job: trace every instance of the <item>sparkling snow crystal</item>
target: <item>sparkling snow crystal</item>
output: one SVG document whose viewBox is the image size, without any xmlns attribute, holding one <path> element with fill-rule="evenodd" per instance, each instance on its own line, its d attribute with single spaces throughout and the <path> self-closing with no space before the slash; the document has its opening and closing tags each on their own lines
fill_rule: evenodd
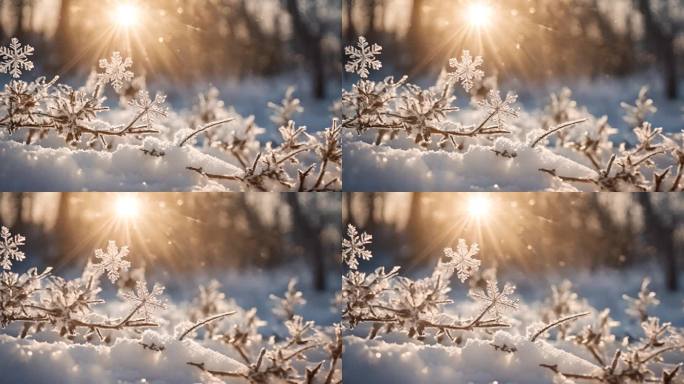
<svg viewBox="0 0 684 384">
<path fill-rule="evenodd" d="M 106 59 L 101 59 L 99 62 L 99 67 L 105 70 L 105 72 L 98 74 L 98 81 L 102 84 L 111 83 L 113 88 L 117 91 L 121 90 L 126 82 L 133 80 L 133 73 L 127 69 L 132 66 L 132 61 L 130 57 L 123 59 L 118 51 L 112 53 L 111 62 Z"/>
<path fill-rule="evenodd" d="M 25 243 L 25 238 L 19 234 L 12 236 L 8 228 L 3 226 L 0 233 L 2 240 L 0 243 L 0 267 L 6 270 L 11 270 L 12 260 L 21 261 L 25 259 L 25 253 L 19 250 L 19 246 L 23 246 Z"/>
<path fill-rule="evenodd" d="M 137 280 L 135 290 L 133 293 L 122 293 L 121 296 L 143 311 L 145 319 L 150 319 L 153 311 L 166 309 L 166 305 L 163 299 L 159 297 L 164 291 L 165 287 L 159 283 L 155 283 L 151 292 L 148 291 L 146 281 L 142 280 Z"/>
<path fill-rule="evenodd" d="M 491 90 L 489 93 L 487 98 L 478 103 L 479 107 L 491 114 L 499 128 L 503 128 L 505 123 L 512 118 L 517 118 L 519 114 L 519 109 L 512 106 L 517 100 L 518 95 L 512 92 L 508 92 L 505 99 L 502 100 L 499 90 Z"/>
<path fill-rule="evenodd" d="M 469 294 L 473 299 L 481 303 L 482 303 L 483 308 L 488 308 L 488 311 L 493 312 L 496 317 L 500 317 L 505 312 L 509 310 L 517 310 L 520 300 L 509 297 L 515 292 L 515 286 L 509 283 L 504 284 L 503 290 L 499 291 L 497 279 L 487 281 L 487 288 L 480 291 L 476 290 L 471 290 Z"/>
<path fill-rule="evenodd" d="M 473 86 L 475 81 L 481 81 L 484 76 L 484 72 L 478 68 L 483 62 L 482 56 L 477 56 L 473 58 L 468 50 L 464 50 L 462 53 L 461 60 L 454 58 L 450 59 L 449 66 L 455 71 L 449 74 L 449 79 L 455 83 L 460 81 L 463 88 L 468 92 Z"/>
<path fill-rule="evenodd" d="M 142 114 L 144 115 L 147 127 L 151 127 L 151 123 L 162 117 L 166 117 L 168 113 L 167 109 L 164 105 L 167 96 L 158 92 L 155 96 L 154 100 L 150 99 L 149 92 L 145 90 L 139 91 L 138 98 L 131 100 L 130 105 L 139 108 Z"/>
<path fill-rule="evenodd" d="M 19 78 L 22 73 L 22 70 L 31 71 L 34 67 L 33 63 L 27 58 L 34 54 L 34 48 L 29 45 L 22 46 L 17 38 L 12 38 L 10 44 L 9 48 L 4 46 L 0 47 L 0 54 L 1 58 L 0 65 L 0 73 L 8 73 L 15 78 Z"/>
<path fill-rule="evenodd" d="M 113 284 L 117 280 L 118 280 L 120 272 L 126 272 L 130 267 L 130 262 L 124 259 L 128 255 L 129 251 L 128 246 L 117 247 L 115 241 L 109 241 L 106 251 L 99 249 L 95 250 L 95 257 L 101 260 L 101 262 L 93 265 L 94 270 L 98 273 L 107 273 L 107 276 Z"/>
<path fill-rule="evenodd" d="M 473 243 L 469 248 L 464 239 L 459 239 L 459 240 L 456 250 L 449 248 L 445 248 L 444 251 L 445 256 L 449 258 L 448 262 L 444 263 L 444 267 L 448 268 L 450 272 L 456 269 L 458 278 L 461 282 L 465 282 L 471 275 L 479 269 L 481 263 L 480 260 L 473 258 L 479 251 L 479 247 L 477 243 Z"/>
<path fill-rule="evenodd" d="M 371 243 L 372 235 L 365 233 L 359 234 L 356 228 L 352 224 L 348 225 L 347 235 L 348 239 L 344 239 L 342 244 L 343 248 L 342 254 L 344 262 L 348 265 L 350 269 L 354 270 L 358 268 L 358 262 L 357 257 L 368 261 L 372 256 L 371 251 L 366 249 L 365 246 Z"/>
<path fill-rule="evenodd" d="M 381 54 L 382 48 L 380 45 L 376 44 L 370 45 L 364 37 L 360 36 L 357 43 L 358 48 L 351 46 L 345 47 L 345 54 L 349 56 L 350 60 L 346 63 L 345 68 L 346 71 L 352 73 L 357 73 L 362 78 L 367 78 L 369 74 L 369 69 L 378 70 L 382 67 L 382 63 L 374 56 Z"/>
</svg>

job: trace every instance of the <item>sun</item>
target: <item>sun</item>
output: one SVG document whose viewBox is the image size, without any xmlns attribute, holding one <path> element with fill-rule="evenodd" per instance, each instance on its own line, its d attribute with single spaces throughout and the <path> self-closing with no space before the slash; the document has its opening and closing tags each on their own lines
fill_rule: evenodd
<svg viewBox="0 0 684 384">
<path fill-rule="evenodd" d="M 481 195 L 477 195 L 470 198 L 467 204 L 467 209 L 470 216 L 477 218 L 481 218 L 486 216 L 490 213 L 491 209 L 491 203 L 490 199 L 485 196 Z"/>
<path fill-rule="evenodd" d="M 130 194 L 123 194 L 118 196 L 115 203 L 115 212 L 118 217 L 124 219 L 132 219 L 138 216 L 140 212 L 140 203 L 139 199 L 135 196 Z"/>
<path fill-rule="evenodd" d="M 466 18 L 468 23 L 474 27 L 479 28 L 487 27 L 490 23 L 493 15 L 493 10 L 491 6 L 485 2 L 481 1 L 473 1 L 468 7 L 466 14 Z"/>
<path fill-rule="evenodd" d="M 138 24 L 140 17 L 140 11 L 139 7 L 131 3 L 125 2 L 117 5 L 114 12 L 112 16 L 112 21 L 117 25 L 124 28 L 130 28 L 135 26 Z"/>
</svg>

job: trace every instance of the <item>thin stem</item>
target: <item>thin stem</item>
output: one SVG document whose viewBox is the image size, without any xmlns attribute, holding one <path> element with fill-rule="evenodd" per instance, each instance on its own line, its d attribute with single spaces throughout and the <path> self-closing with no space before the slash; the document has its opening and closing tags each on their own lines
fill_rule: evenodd
<svg viewBox="0 0 684 384">
<path fill-rule="evenodd" d="M 194 330 L 199 328 L 207 324 L 222 318 L 225 317 L 232 315 L 236 313 L 236 311 L 230 311 L 232 312 L 227 312 L 215 315 L 200 321 L 188 329 L 182 334 L 180 335 L 178 340 L 181 341 L 185 338 L 184 337 Z"/>
<path fill-rule="evenodd" d="M 543 134 L 539 137 L 532 143 L 531 148 L 533 148 L 541 141 L 547 137 L 561 130 L 570 126 L 585 122 L 588 120 L 585 118 L 581 119 L 567 122 L 560 124 L 555 127 L 550 129 Z"/>
<path fill-rule="evenodd" d="M 585 312 L 577 314 L 570 315 L 566 317 L 559 319 L 547 325 L 538 331 L 529 339 L 533 342 L 540 336 L 547 331 L 564 323 L 570 321 L 586 316 L 590 314 L 590 312 Z"/>
<path fill-rule="evenodd" d="M 186 137 L 180 142 L 178 146 L 181 147 L 189 140 L 196 135 L 202 132 L 219 125 L 230 122 L 234 120 L 234 118 L 227 118 L 225 119 L 216 121 L 208 123 L 205 125 L 194 131 Z"/>
</svg>

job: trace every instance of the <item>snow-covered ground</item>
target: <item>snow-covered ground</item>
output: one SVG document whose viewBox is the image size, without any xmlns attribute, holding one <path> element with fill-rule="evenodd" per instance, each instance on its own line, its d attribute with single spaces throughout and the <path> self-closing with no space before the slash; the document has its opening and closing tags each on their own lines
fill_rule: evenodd
<svg viewBox="0 0 684 384">
<path fill-rule="evenodd" d="M 2 241 L 9 251 L 0 255 L 3 269 L 0 273 L 1 328 L 0 335 L 0 382 L 15 383 L 183 383 L 212 382 L 245 383 L 258 376 L 265 382 L 301 379 L 307 370 L 321 364 L 312 383 L 324 383 L 329 375 L 336 383 L 341 378 L 341 338 L 337 337 L 335 322 L 340 322 L 333 297 L 338 285 L 334 280 L 327 292 L 316 292 L 310 288 L 303 264 L 267 270 L 213 271 L 209 274 L 181 278 L 138 269 L 127 260 L 128 249 L 111 244 L 94 258 L 75 278 L 65 280 L 48 271 L 44 275 L 31 270 L 18 274 L 12 273 L 12 267 L 24 262 L 23 240 L 3 229 Z M 159 282 L 169 285 L 166 290 Z M 298 284 L 292 278 L 302 279 Z"/>
<path fill-rule="evenodd" d="M 355 57 L 350 50 L 347 70 L 360 76 L 356 83 L 347 83 L 342 98 L 345 131 L 343 137 L 344 183 L 349 191 L 536 191 L 619 190 L 680 190 L 682 156 L 683 100 L 664 100 L 660 77 L 651 72 L 620 78 L 601 77 L 594 79 L 559 80 L 543 84 L 527 84 L 511 81 L 498 84 L 496 77 L 487 77 L 479 67 L 482 63 L 465 51 L 460 59 L 452 59 L 446 71 L 436 79 L 402 79 L 398 76 L 381 80 L 368 80 L 362 70 L 380 62 L 381 51 L 365 52 L 365 58 Z M 639 94 L 642 86 L 651 86 L 647 93 Z M 659 183 L 654 180 L 656 174 L 665 176 Z"/>
<path fill-rule="evenodd" d="M 512 271 L 498 276 L 496 270 L 480 268 L 477 245 L 460 244 L 456 250 L 445 252 L 445 257 L 433 270 L 418 273 L 418 277 L 400 276 L 391 268 L 358 274 L 354 260 L 362 263 L 373 257 L 365 247 L 370 243 L 350 233 L 344 250 L 345 260 L 350 269 L 344 277 L 343 290 L 348 306 L 343 315 L 346 325 L 343 377 L 347 383 L 457 383 L 544 384 L 548 383 L 631 382 L 627 378 L 636 373 L 650 380 L 671 371 L 684 362 L 684 293 L 667 292 L 659 278 L 663 273 L 652 265 L 638 266 L 623 270 L 567 271 L 562 274 L 530 275 Z M 653 278 L 652 284 L 643 284 L 644 277 Z M 676 375 L 673 383 L 683 382 Z"/>
</svg>

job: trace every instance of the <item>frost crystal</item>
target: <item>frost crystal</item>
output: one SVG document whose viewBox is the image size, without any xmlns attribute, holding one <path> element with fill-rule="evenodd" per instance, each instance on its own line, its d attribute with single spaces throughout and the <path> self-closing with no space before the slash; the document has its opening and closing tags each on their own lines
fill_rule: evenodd
<svg viewBox="0 0 684 384">
<path fill-rule="evenodd" d="M 145 319 L 150 319 L 150 315 L 153 311 L 166 309 L 166 303 L 159 297 L 164 291 L 164 286 L 158 283 L 155 283 L 151 292 L 148 291 L 146 280 L 137 280 L 135 290 L 133 293 L 122 293 L 120 296 L 136 305 L 136 307 L 143 311 Z"/>
<path fill-rule="evenodd" d="M 359 234 L 357 230 L 353 225 L 349 224 L 347 232 L 347 239 L 344 239 L 342 244 L 343 248 L 342 254 L 343 260 L 349 267 L 350 269 L 355 270 L 358 268 L 358 258 L 365 260 L 371 259 L 372 255 L 371 251 L 366 249 L 365 246 L 371 243 L 372 235 L 365 233 Z"/>
<path fill-rule="evenodd" d="M 519 300 L 508 297 L 513 294 L 515 290 L 515 286 L 509 283 L 505 284 L 502 291 L 499 291 L 497 279 L 487 281 L 487 287 L 481 291 L 473 290 L 469 292 L 470 297 L 477 301 L 482 303 L 484 308 L 488 311 L 492 311 L 496 317 L 500 317 L 502 313 L 508 310 L 516 310 L 519 304 Z"/>
<path fill-rule="evenodd" d="M 484 72 L 477 67 L 483 64 L 483 60 L 481 56 L 472 57 L 468 49 L 462 52 L 461 61 L 455 58 L 449 59 L 449 66 L 456 70 L 448 75 L 450 80 L 455 83 L 460 81 L 463 88 L 468 92 L 473 86 L 476 81 L 481 81 L 484 77 Z"/>
<path fill-rule="evenodd" d="M 3 226 L 1 229 L 0 236 L 3 239 L 0 243 L 0 267 L 6 270 L 11 269 L 12 264 L 11 260 L 20 261 L 25 260 L 25 253 L 19 250 L 19 246 L 23 246 L 25 243 L 25 238 L 19 234 L 12 236 L 12 235 L 7 227 Z"/>
<path fill-rule="evenodd" d="M 101 260 L 101 262 L 93 265 L 95 273 L 100 274 L 107 273 L 107 276 L 112 283 L 119 279 L 120 272 L 126 272 L 130 267 L 131 263 L 124 259 L 129 253 L 129 250 L 127 246 L 117 247 L 115 241 L 109 241 L 106 251 L 99 249 L 95 250 L 95 257 Z"/>
<path fill-rule="evenodd" d="M 113 88 L 117 91 L 121 91 L 125 83 L 133 79 L 133 73 L 127 69 L 132 66 L 132 61 L 130 57 L 123 59 L 118 51 L 112 53 L 111 62 L 106 59 L 101 59 L 98 66 L 106 71 L 97 75 L 99 84 L 104 84 L 111 83 Z"/>
<path fill-rule="evenodd" d="M 362 78 L 367 78 L 369 74 L 369 69 L 378 70 L 382 67 L 382 63 L 374 55 L 381 55 L 382 47 L 377 44 L 370 45 L 365 38 L 366 37 L 360 36 L 357 43 L 358 48 L 351 46 L 345 47 L 345 54 L 350 57 L 349 61 L 345 64 L 345 71 L 352 73 L 357 73 Z"/>
<path fill-rule="evenodd" d="M 502 100 L 499 90 L 491 90 L 489 93 L 487 98 L 479 102 L 478 103 L 479 107 L 491 114 L 494 117 L 499 128 L 503 128 L 505 122 L 507 122 L 509 118 L 517 118 L 519 114 L 519 109 L 512 106 L 517 100 L 517 94 L 510 92 L 507 93 L 505 100 Z"/>
<path fill-rule="evenodd" d="M 4 46 L 0 47 L 0 54 L 1 58 L 0 67 L 0 73 L 8 73 L 15 78 L 19 78 L 22 73 L 22 70 L 31 71 L 34 67 L 33 63 L 27 58 L 34 54 L 34 48 L 29 45 L 22 46 L 17 38 L 12 38 L 10 44 L 9 48 Z"/>
<path fill-rule="evenodd" d="M 139 91 L 138 97 L 130 101 L 129 105 L 139 108 L 144 116 L 148 127 L 151 127 L 151 124 L 159 118 L 167 116 L 168 112 L 167 108 L 163 105 L 166 99 L 166 95 L 158 92 L 155 96 L 154 100 L 150 99 L 149 92 L 145 90 Z"/>
<path fill-rule="evenodd" d="M 456 250 L 449 248 L 444 248 L 444 253 L 450 260 L 442 265 L 447 268 L 448 268 L 449 272 L 457 271 L 457 276 L 462 283 L 466 281 L 471 275 L 479 269 L 481 262 L 480 260 L 473 258 L 479 251 L 478 243 L 473 243 L 469 248 L 464 239 L 459 239 L 459 240 Z"/>
</svg>

